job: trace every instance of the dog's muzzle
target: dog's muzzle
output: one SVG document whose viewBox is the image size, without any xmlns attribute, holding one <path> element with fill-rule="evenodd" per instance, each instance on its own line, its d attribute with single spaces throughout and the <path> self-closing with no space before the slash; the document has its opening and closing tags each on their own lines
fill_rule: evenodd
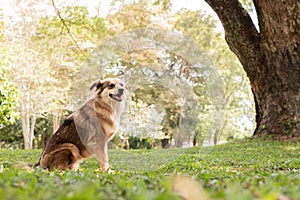
<svg viewBox="0 0 300 200">
<path fill-rule="evenodd" d="M 115 100 L 120 102 L 124 99 L 122 98 L 124 91 L 124 89 L 120 88 L 119 90 L 118 88 L 118 93 L 116 94 L 109 94 L 110 97 Z"/>
<path fill-rule="evenodd" d="M 118 88 L 118 92 L 121 96 L 123 94 L 124 90 L 123 88 L 119 89 Z"/>
</svg>

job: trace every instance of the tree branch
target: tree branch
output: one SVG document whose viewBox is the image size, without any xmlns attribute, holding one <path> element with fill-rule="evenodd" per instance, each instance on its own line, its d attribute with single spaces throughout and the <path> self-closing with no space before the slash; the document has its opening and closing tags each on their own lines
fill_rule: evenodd
<svg viewBox="0 0 300 200">
<path fill-rule="evenodd" d="M 59 10 L 56 6 L 54 0 L 51 0 L 53 6 L 57 15 L 61 21 L 63 25 L 66 29 L 68 33 L 75 45 L 84 56 L 87 56 L 82 50 L 73 36 L 70 30 L 70 29 L 67 25 L 64 19 L 61 15 Z"/>
<path fill-rule="evenodd" d="M 259 40 L 260 40 L 260 36 L 249 15 L 238 0 L 205 0 L 211 7 L 215 11 L 219 18 L 222 23 L 225 30 L 225 38 L 230 48 L 238 57 L 242 63 L 245 68 L 248 65 L 244 65 L 243 60 L 255 59 L 258 48 Z"/>
</svg>

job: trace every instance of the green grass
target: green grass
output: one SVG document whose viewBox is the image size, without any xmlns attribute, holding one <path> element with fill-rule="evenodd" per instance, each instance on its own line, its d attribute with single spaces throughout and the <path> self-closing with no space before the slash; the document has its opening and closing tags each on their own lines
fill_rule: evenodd
<svg viewBox="0 0 300 200">
<path fill-rule="evenodd" d="M 55 172 L 49 172 L 41 169 L 33 170 L 19 169 L 14 167 L 17 161 L 22 161 L 30 163 L 34 163 L 38 160 L 41 150 L 0 150 L 0 199 L 10 199 L 14 200 L 21 199 L 121 199 L 139 200 L 146 199 L 180 199 L 178 195 L 172 190 L 174 182 L 173 177 L 180 174 L 193 178 L 207 192 L 211 199 L 264 199 L 268 200 L 277 199 L 300 199 L 300 142 L 276 142 L 252 140 L 248 140 L 212 147 L 208 147 L 184 149 L 154 150 L 137 150 L 133 151 L 115 150 L 110 150 L 109 154 L 111 167 L 116 170 L 114 174 L 102 173 L 96 160 L 92 159 L 83 162 L 79 171 Z"/>
</svg>

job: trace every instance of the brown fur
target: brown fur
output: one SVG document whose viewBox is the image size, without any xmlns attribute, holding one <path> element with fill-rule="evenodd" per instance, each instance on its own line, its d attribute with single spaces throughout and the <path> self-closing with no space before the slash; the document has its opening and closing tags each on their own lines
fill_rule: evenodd
<svg viewBox="0 0 300 200">
<path fill-rule="evenodd" d="M 109 169 L 107 150 L 107 144 L 114 136 L 118 127 L 120 116 L 123 110 L 127 92 L 126 86 L 118 79 L 109 79 L 102 80 L 97 81 L 92 85 L 91 89 L 96 88 L 95 97 L 89 100 L 76 112 L 70 115 L 52 137 L 47 144 L 43 152 L 39 161 L 36 165 L 50 170 L 56 169 L 62 171 L 67 169 L 74 170 L 78 169 L 81 161 L 95 154 L 100 164 L 101 169 L 105 171 Z M 96 115 L 96 123 L 99 123 L 104 134 L 103 136 L 97 137 L 97 145 L 95 150 L 89 150 L 88 145 L 84 138 L 93 137 L 88 135 L 90 132 L 93 133 L 97 130 L 88 122 L 92 120 L 93 114 L 94 112 Z M 75 124 L 76 121 L 74 117 L 82 118 L 82 124 Z M 80 136 L 78 132 L 79 128 L 83 128 L 81 133 L 86 133 L 87 135 Z M 112 95 L 117 95 L 113 97 Z"/>
</svg>

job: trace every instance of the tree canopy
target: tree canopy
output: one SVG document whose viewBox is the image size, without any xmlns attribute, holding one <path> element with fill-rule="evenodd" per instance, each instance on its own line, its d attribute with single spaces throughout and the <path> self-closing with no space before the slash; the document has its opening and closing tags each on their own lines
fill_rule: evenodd
<svg viewBox="0 0 300 200">
<path fill-rule="evenodd" d="M 17 113 L 22 125 L 26 148 L 31 148 L 34 135 L 38 138 L 47 138 L 48 131 L 42 131 L 35 129 L 37 120 L 41 124 L 48 126 L 40 117 L 52 122 L 54 132 L 57 128 L 62 117 L 74 109 L 79 103 L 90 95 L 88 91 L 89 85 L 95 79 L 116 76 L 120 76 L 127 80 L 131 87 L 131 100 L 125 115 L 120 135 L 123 139 L 133 135 L 141 138 L 166 139 L 174 145 L 180 146 L 184 143 L 212 143 L 232 137 L 238 138 L 250 134 L 253 127 L 253 105 L 248 80 L 238 60 L 230 51 L 220 33 L 215 30 L 216 20 L 199 9 L 194 11 L 182 9 L 175 13 L 171 9 L 170 1 L 141 1 L 126 3 L 122 1 L 112 1 L 112 11 L 105 17 L 93 16 L 85 6 L 71 6 L 59 1 L 50 4 L 44 3 L 44 7 L 34 6 L 42 2 L 37 1 L 16 6 L 20 19 L 31 19 L 26 21 L 10 20 L 3 21 L 9 29 L 4 27 L 3 46 L 9 47 L 9 59 L 2 59 L 1 70 L 7 69 L 6 76 L 10 83 L 9 87 L 17 104 L 8 110 Z M 129 44 L 138 46 L 140 42 L 144 42 L 145 48 L 140 48 L 125 46 Z M 196 66 L 192 57 L 188 53 L 198 52 Z M 44 12 L 45 8 L 55 9 L 53 13 Z M 132 39 L 136 40 L 136 44 L 126 42 Z M 136 34 L 141 34 L 142 40 L 137 39 Z M 154 38 L 149 42 L 145 36 Z M 13 36 L 17 28 L 18 34 Z"/>
</svg>

